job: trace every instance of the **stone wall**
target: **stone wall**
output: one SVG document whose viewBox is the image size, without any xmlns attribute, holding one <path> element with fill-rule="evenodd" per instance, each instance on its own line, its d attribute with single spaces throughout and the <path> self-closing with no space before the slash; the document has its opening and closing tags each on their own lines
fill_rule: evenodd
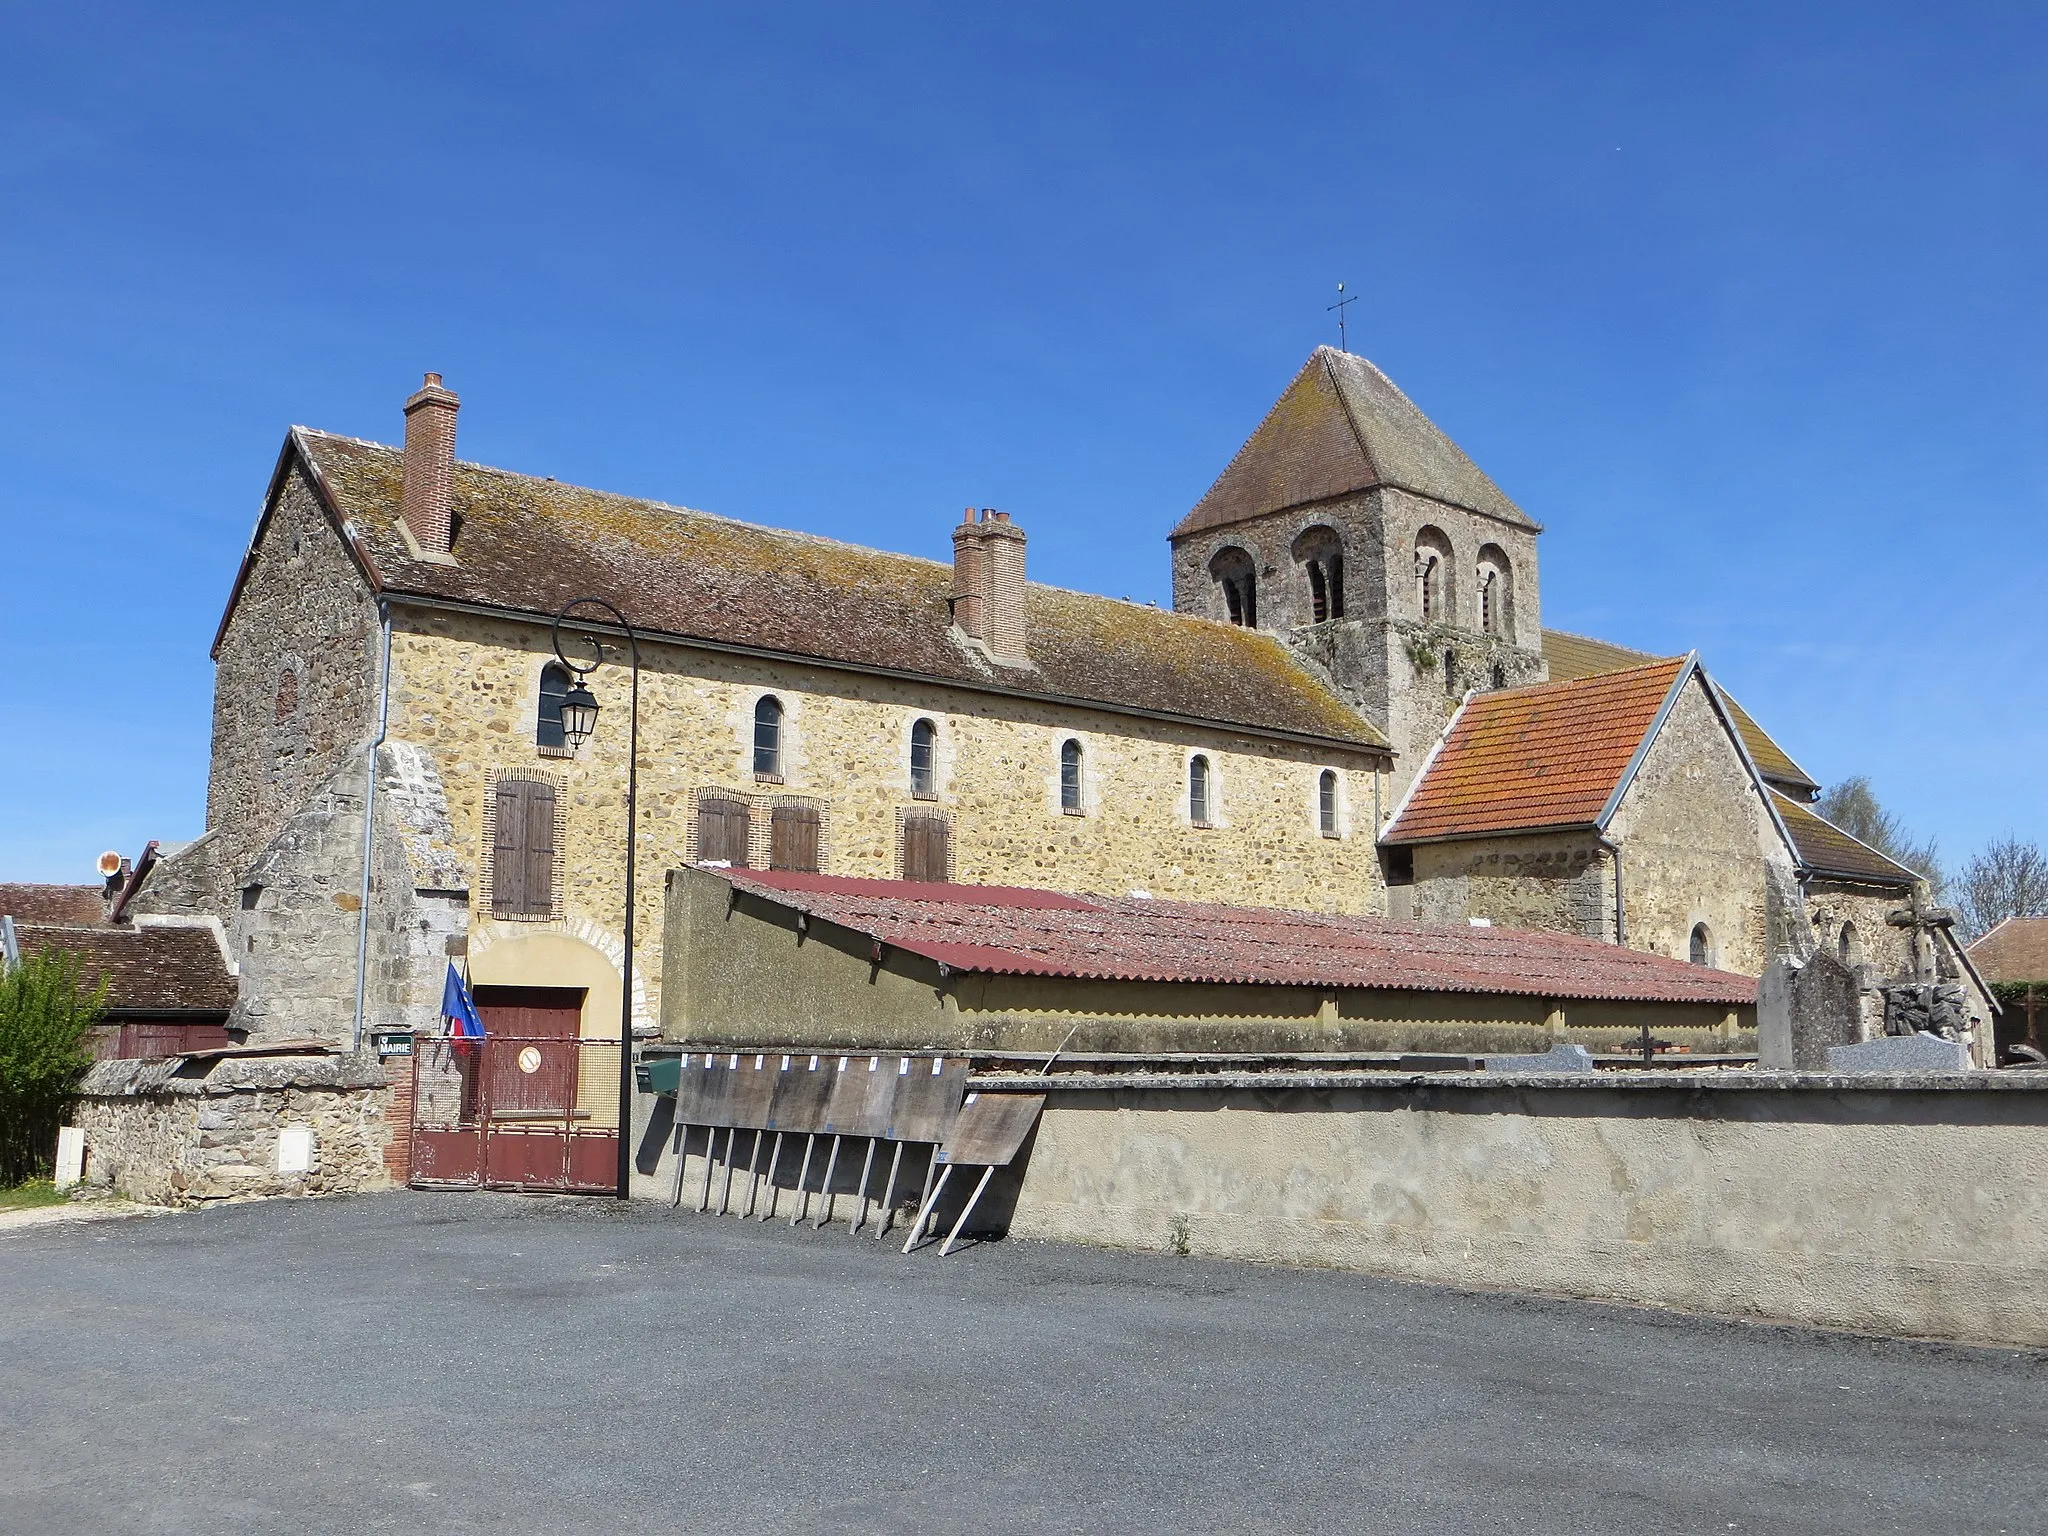
<svg viewBox="0 0 2048 1536">
<path fill-rule="evenodd" d="M 1909 908 L 1905 893 L 1883 893 L 1815 880 L 1806 889 L 1806 910 L 1818 946 L 1830 949 L 1851 964 L 1868 964 L 1879 976 L 1903 976 L 1912 974 L 1912 955 L 1907 930 L 1889 925 L 1888 915 Z M 1843 952 L 1843 926 L 1851 927 L 1851 953 Z"/>
<path fill-rule="evenodd" d="M 323 782 L 368 738 L 374 727 L 380 631 L 375 605 L 350 555 L 296 464 L 280 486 L 217 651 L 212 745 L 206 825 L 219 841 L 215 868 L 228 886 L 218 893 L 214 912 L 225 920 L 233 906 L 233 884 Z"/>
<path fill-rule="evenodd" d="M 189 1205 L 281 1195 L 331 1194 L 387 1187 L 404 1178 L 402 1145 L 394 1146 L 395 1129 L 385 1072 L 368 1056 L 228 1057 L 210 1062 L 102 1062 L 88 1072 L 72 1122 L 86 1131 L 86 1181 L 155 1205 Z M 279 1132 L 288 1127 L 307 1127 L 313 1134 L 311 1168 L 303 1173 L 279 1172 Z"/>
<path fill-rule="evenodd" d="M 1412 914 L 1419 921 L 1460 923 L 1479 916 L 1498 926 L 1566 933 L 1610 940 L 1614 937 L 1611 862 L 1590 832 L 1475 839 L 1420 845 L 1413 849 L 1415 880 Z"/>
<path fill-rule="evenodd" d="M 1613 1074 L 1501 1086 L 1473 1074 L 1359 1086 L 1279 1078 L 1090 1089 L 1053 1080 L 1009 1228 L 1017 1235 L 1166 1250 L 1177 1232 L 1195 1254 L 1342 1267 L 1442 1284 L 1525 1290 L 1876 1332 L 2048 1346 L 2048 1316 L 2038 1303 L 2048 1259 L 2048 1076 L 1959 1074 L 1921 1086 L 1833 1078 L 1697 1072 Z"/>
<path fill-rule="evenodd" d="M 658 1009 L 662 870 L 692 860 L 697 796 L 712 789 L 751 801 L 758 827 L 755 857 L 765 863 L 768 806 L 782 799 L 814 804 L 822 813 L 821 863 L 827 873 L 897 878 L 902 815 L 933 810 L 951 818 L 954 879 L 1211 900 L 1367 912 L 1385 909 L 1374 842 L 1375 759 L 1100 712 L 658 645 L 642 646 L 638 971 Z M 482 876 L 486 805 L 496 776 L 544 776 L 556 784 L 563 887 L 558 917 L 535 926 L 588 925 L 617 940 L 622 904 L 627 675 L 609 664 L 590 679 L 603 708 L 596 734 L 574 759 L 542 753 L 533 739 L 540 673 L 549 655 L 546 627 L 454 615 L 401 613 L 394 634 L 391 732 L 428 754 L 446 788 L 448 839 L 473 884 L 475 915 L 489 917 L 489 884 Z M 771 691 L 785 707 L 781 782 L 757 783 L 751 766 L 754 703 Z M 920 717 L 937 724 L 936 798 L 914 797 L 908 763 L 910 731 Z M 1215 766 L 1213 827 L 1193 826 L 1187 804 L 1188 759 L 1200 750 Z M 1071 737 L 1083 743 L 1082 815 L 1063 814 L 1059 796 L 1059 749 Z M 1317 823 L 1317 777 L 1327 767 L 1341 772 L 1339 837 L 1321 836 Z"/>
</svg>

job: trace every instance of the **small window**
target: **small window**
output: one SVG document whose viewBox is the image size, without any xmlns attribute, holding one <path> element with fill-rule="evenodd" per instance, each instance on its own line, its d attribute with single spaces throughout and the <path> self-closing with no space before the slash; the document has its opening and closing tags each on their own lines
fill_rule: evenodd
<svg viewBox="0 0 2048 1536">
<path fill-rule="evenodd" d="M 736 868 L 748 867 L 751 824 L 749 805 L 737 798 L 707 796 L 699 803 L 697 831 L 698 859 L 704 862 L 724 862 Z"/>
<path fill-rule="evenodd" d="M 1212 773 L 1209 761 L 1205 756 L 1197 755 L 1189 763 L 1189 812 L 1191 821 L 1199 828 L 1212 825 Z"/>
<path fill-rule="evenodd" d="M 1210 560 L 1209 570 L 1223 597 L 1229 623 L 1242 627 L 1257 627 L 1256 565 L 1250 553 L 1232 545 L 1221 550 Z"/>
<path fill-rule="evenodd" d="M 1318 802 L 1318 815 L 1319 829 L 1322 836 L 1332 838 L 1339 836 L 1338 795 L 1339 791 L 1338 776 L 1334 770 L 1324 770 L 1319 777 Z"/>
<path fill-rule="evenodd" d="M 1508 684 L 1506 669 L 1503 663 L 1495 660 L 1491 669 L 1492 686 L 1494 690 L 1501 690 L 1506 688 Z"/>
<path fill-rule="evenodd" d="M 1060 799 L 1062 812 L 1079 815 L 1082 811 L 1082 787 L 1081 783 L 1082 747 L 1078 740 L 1070 739 L 1061 746 L 1060 761 Z"/>
<path fill-rule="evenodd" d="M 543 751 L 567 751 L 563 719 L 563 706 L 571 686 L 570 673 L 558 662 L 550 662 L 543 669 L 540 677 L 539 700 L 535 731 L 535 745 Z"/>
<path fill-rule="evenodd" d="M 906 881 L 940 883 L 950 879 L 950 826 L 942 815 L 921 814 L 905 816 L 903 823 L 902 878 Z"/>
<path fill-rule="evenodd" d="M 553 916 L 556 794 L 552 785 L 535 781 L 503 779 L 496 784 L 491 876 L 493 917 L 502 918 Z"/>
<path fill-rule="evenodd" d="M 816 807 L 796 805 L 778 805 L 771 812 L 770 869 L 812 873 L 819 871 L 820 815 Z"/>
<path fill-rule="evenodd" d="M 1458 676 L 1456 668 L 1456 654 L 1454 650 L 1447 648 L 1442 655 L 1442 667 L 1445 690 L 1448 697 L 1454 698 L 1458 697 Z"/>
<path fill-rule="evenodd" d="M 1426 553 L 1418 556 L 1417 571 L 1421 617 L 1427 622 L 1442 618 L 1441 562 L 1434 553 Z"/>
<path fill-rule="evenodd" d="M 930 719 L 919 719 L 913 724 L 910 743 L 910 775 L 912 795 L 920 799 L 936 799 L 935 753 L 936 727 Z"/>
<path fill-rule="evenodd" d="M 776 697 L 769 695 L 762 698 L 754 708 L 753 773 L 760 779 L 779 780 L 782 776 L 782 743 L 783 707 Z"/>
<path fill-rule="evenodd" d="M 1312 622 L 1319 623 L 1326 621 L 1331 615 L 1328 589 L 1323 567 L 1319 561 L 1310 561 L 1307 568 L 1311 597 Z"/>
<path fill-rule="evenodd" d="M 1844 965 L 1853 966 L 1862 963 L 1863 958 L 1860 937 L 1853 922 L 1844 922 L 1841 928 L 1838 941 L 1838 956 Z"/>
<path fill-rule="evenodd" d="M 1711 933 L 1707 925 L 1702 922 L 1693 928 L 1690 940 L 1690 960 L 1694 965 L 1709 966 L 1713 964 L 1713 951 Z"/>
</svg>

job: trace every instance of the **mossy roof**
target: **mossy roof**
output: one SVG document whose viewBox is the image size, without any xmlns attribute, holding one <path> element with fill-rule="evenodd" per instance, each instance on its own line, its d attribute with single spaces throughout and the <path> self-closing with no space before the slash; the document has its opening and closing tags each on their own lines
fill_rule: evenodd
<svg viewBox="0 0 2048 1536">
<path fill-rule="evenodd" d="M 1032 583 L 1026 592 L 1028 666 L 997 666 L 951 625 L 952 565 L 466 463 L 456 465 L 454 563 L 421 560 L 406 542 L 398 514 L 403 459 L 397 448 L 298 428 L 292 435 L 340 517 L 352 524 L 357 547 L 379 589 L 544 618 L 584 595 L 604 596 L 646 632 L 830 664 L 1381 751 L 1386 739 L 1273 636 L 1139 604 Z"/>
<path fill-rule="evenodd" d="M 1383 486 L 1406 490 L 1450 505 L 1470 509 L 1532 531 L 1538 526 L 1372 362 L 1356 355 L 1319 346 L 1209 490 L 1170 535 L 1176 540 L 1292 507 Z"/>
<path fill-rule="evenodd" d="M 1773 789 L 1773 804 L 1802 865 L 1815 874 L 1895 887 L 1902 891 L 1910 889 L 1920 878 L 1913 872 L 1815 813 L 1810 807 Z"/>
<path fill-rule="evenodd" d="M 1543 629 L 1542 646 L 1551 681 L 1567 681 L 1634 668 L 1661 659 L 1653 654 L 1562 631 Z M 1768 783 L 1803 800 L 1812 800 L 1819 792 L 1819 786 L 1717 682 L 1716 687 L 1757 770 Z"/>
</svg>

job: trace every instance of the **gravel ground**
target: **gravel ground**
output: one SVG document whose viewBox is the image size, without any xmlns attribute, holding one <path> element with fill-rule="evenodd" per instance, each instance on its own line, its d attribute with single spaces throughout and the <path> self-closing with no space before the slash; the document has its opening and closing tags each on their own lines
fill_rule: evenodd
<svg viewBox="0 0 2048 1536">
<path fill-rule="evenodd" d="M 273 1202 L 154 1219 L 34 1228 L 0 1237 L 0 1532 L 644 1531 L 2033 1532 L 2048 1530 L 2048 1359 L 2035 1354 L 1891 1342 L 1224 1262 L 1008 1242 L 910 1256 L 847 1236 L 590 1200 L 403 1192 L 345 1200 Z"/>
</svg>

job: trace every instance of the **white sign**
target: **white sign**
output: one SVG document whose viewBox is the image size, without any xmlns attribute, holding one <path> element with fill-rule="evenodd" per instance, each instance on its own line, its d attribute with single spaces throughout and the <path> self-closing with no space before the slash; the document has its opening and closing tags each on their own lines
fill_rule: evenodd
<svg viewBox="0 0 2048 1536">
<path fill-rule="evenodd" d="M 287 1126 L 280 1130 L 278 1144 L 278 1172 L 282 1174 L 305 1173 L 310 1171 L 313 1146 L 313 1130 L 308 1126 Z"/>
<path fill-rule="evenodd" d="M 55 1187 L 60 1190 L 75 1186 L 82 1180 L 85 1145 L 84 1129 L 77 1127 L 61 1127 L 59 1131 L 54 1180 Z"/>
<path fill-rule="evenodd" d="M 542 1063 L 542 1054 L 536 1046 L 528 1045 L 521 1050 L 517 1058 L 517 1066 L 522 1073 L 530 1075 L 537 1072 Z"/>
</svg>

